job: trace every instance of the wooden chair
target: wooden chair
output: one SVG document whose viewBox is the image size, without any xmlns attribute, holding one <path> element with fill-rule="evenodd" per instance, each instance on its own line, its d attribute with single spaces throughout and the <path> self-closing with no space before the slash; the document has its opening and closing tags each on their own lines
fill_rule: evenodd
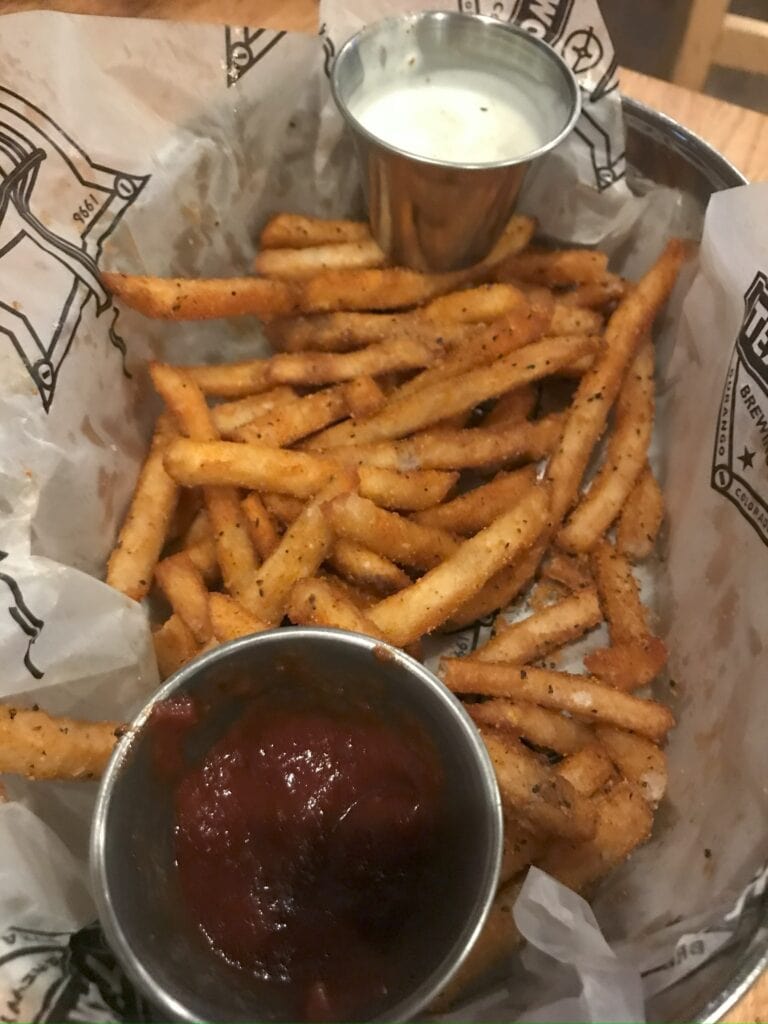
<svg viewBox="0 0 768 1024">
<path fill-rule="evenodd" d="M 702 89 L 711 66 L 715 64 L 768 75 L 768 22 L 728 13 L 729 0 L 692 0 L 686 29 L 672 78 L 673 83 L 698 91 Z"/>
</svg>

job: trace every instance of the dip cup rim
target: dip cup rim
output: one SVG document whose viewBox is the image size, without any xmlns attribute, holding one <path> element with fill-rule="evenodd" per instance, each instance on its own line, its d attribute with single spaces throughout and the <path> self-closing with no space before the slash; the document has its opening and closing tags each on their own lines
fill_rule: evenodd
<svg viewBox="0 0 768 1024">
<path fill-rule="evenodd" d="M 110 798 L 134 739 L 145 725 L 155 704 L 185 690 L 187 684 L 208 666 L 227 659 L 233 653 L 262 643 L 316 640 L 332 640 L 367 650 L 375 657 L 378 649 L 385 659 L 396 662 L 403 671 L 417 677 L 461 727 L 467 749 L 472 751 L 481 777 L 492 841 L 491 857 L 484 873 L 482 896 L 477 899 L 470 932 L 459 935 L 446 960 L 446 968 L 422 979 L 382 1017 L 367 1019 L 394 1022 L 410 1020 L 428 1005 L 453 977 L 471 951 L 488 916 L 496 890 L 501 867 L 503 827 L 500 793 L 490 757 L 471 718 L 460 701 L 431 670 L 399 648 L 365 634 L 325 627 L 296 626 L 274 628 L 223 643 L 182 666 L 155 691 L 133 718 L 124 736 L 116 745 L 100 782 L 91 828 L 89 847 L 89 876 L 98 918 L 108 943 L 126 973 L 144 996 L 159 1010 L 177 1021 L 196 1022 L 202 1019 L 158 984 L 128 940 L 112 903 L 107 882 L 105 850 L 106 825 Z"/>
<path fill-rule="evenodd" d="M 462 171 L 493 171 L 529 163 L 553 150 L 570 135 L 580 116 L 582 108 L 581 92 L 574 73 L 561 56 L 543 40 L 514 24 L 503 22 L 491 16 L 476 13 L 442 10 L 422 10 L 381 18 L 364 26 L 346 40 L 334 58 L 329 77 L 331 92 L 335 103 L 346 124 L 369 142 L 397 156 L 425 165 Z M 338 80 L 338 68 L 363 37 L 388 25 L 407 24 L 431 20 L 445 20 L 473 22 L 495 31 L 511 33 L 541 52 L 559 69 L 568 87 L 571 109 L 570 115 L 557 135 L 537 148 L 513 158 L 487 162 L 453 162 L 420 155 L 393 145 L 367 129 L 355 116 L 340 95 Z"/>
</svg>

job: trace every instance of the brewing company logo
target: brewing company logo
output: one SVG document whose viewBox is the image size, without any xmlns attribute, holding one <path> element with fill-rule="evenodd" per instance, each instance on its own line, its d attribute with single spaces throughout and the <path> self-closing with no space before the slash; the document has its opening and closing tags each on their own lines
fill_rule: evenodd
<svg viewBox="0 0 768 1024">
<path fill-rule="evenodd" d="M 225 28 L 225 44 L 227 83 L 228 87 L 237 83 L 244 75 L 273 49 L 287 33 L 283 31 L 274 31 L 266 29 L 252 29 L 246 26 L 232 27 Z"/>
<path fill-rule="evenodd" d="M 8 613 L 23 635 L 26 645 L 23 661 L 28 672 L 36 679 L 43 678 L 44 672 L 32 661 L 32 647 L 44 627 L 44 621 L 34 614 L 28 606 L 18 582 L 12 574 L 0 569 L 0 583 L 4 583 L 9 601 L 7 608 Z M 0 550 L 0 564 L 8 557 L 8 552 Z"/>
<path fill-rule="evenodd" d="M 727 374 L 719 411 L 714 449 L 711 483 L 713 488 L 725 496 L 735 505 L 764 541 L 768 544 L 768 275 L 758 271 L 744 296 L 745 314 L 734 347 Z"/>
<path fill-rule="evenodd" d="M 97 317 L 108 315 L 108 340 L 125 356 L 125 345 L 114 328 L 118 313 L 100 280 L 97 265 L 104 242 L 149 179 L 126 174 L 93 162 L 78 144 L 42 110 L 13 91 L 0 86 L 0 281 L 13 282 L 13 295 L 0 289 L 0 335 L 10 341 L 36 386 L 44 409 L 48 411 L 53 401 L 59 372 L 71 346 L 88 302 L 93 298 Z M 58 316 L 51 318 L 51 309 L 58 309 Z"/>
</svg>

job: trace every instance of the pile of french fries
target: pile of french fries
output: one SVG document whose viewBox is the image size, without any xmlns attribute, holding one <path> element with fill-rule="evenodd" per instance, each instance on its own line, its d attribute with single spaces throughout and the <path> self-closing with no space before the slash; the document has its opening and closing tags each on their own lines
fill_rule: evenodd
<svg viewBox="0 0 768 1024">
<path fill-rule="evenodd" d="M 517 939 L 511 912 L 523 870 L 534 863 L 579 892 L 587 892 L 647 837 L 667 780 L 663 743 L 675 720 L 667 706 L 638 693 L 662 672 L 667 654 L 642 603 L 633 565 L 651 556 L 663 514 L 662 495 L 647 461 L 654 411 L 652 326 L 674 283 L 687 249 L 673 240 L 641 280 L 631 285 L 607 271 L 606 255 L 582 249 L 551 251 L 531 248 L 534 221 L 517 215 L 488 259 L 469 270 L 431 276 L 389 266 L 363 224 L 280 214 L 264 228 L 253 276 L 228 280 L 178 280 L 104 274 L 105 283 L 119 299 L 148 316 L 184 320 L 254 314 L 277 352 L 269 359 L 184 368 L 154 362 L 148 370 L 164 405 L 107 573 L 107 582 L 138 602 L 155 590 L 166 600 L 169 614 L 153 635 L 163 677 L 216 644 L 288 622 L 346 628 L 389 641 L 418 656 L 422 638 L 436 631 L 454 631 L 499 611 L 490 640 L 462 658 L 444 658 L 441 671 L 446 685 L 463 698 L 489 749 L 503 799 L 505 834 L 501 885 L 485 931 L 441 1006 L 506 952 Z M 0 712 L 0 771 L 20 771 L 36 778 L 97 775 L 113 743 L 118 723 L 63 723 L 38 711 Z M 555 665 L 570 645 L 605 621 L 611 641 L 583 657 L 585 673 L 560 672 Z M 587 471 L 601 452 L 602 459 L 587 485 Z"/>
</svg>

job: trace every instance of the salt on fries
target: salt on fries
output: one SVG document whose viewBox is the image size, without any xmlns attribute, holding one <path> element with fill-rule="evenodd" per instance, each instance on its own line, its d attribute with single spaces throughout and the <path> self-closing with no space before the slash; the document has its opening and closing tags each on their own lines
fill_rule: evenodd
<svg viewBox="0 0 768 1024">
<path fill-rule="evenodd" d="M 164 677 L 215 644 L 289 622 L 355 629 L 417 652 L 423 637 L 504 609 L 539 578 L 529 605 L 516 605 L 514 622 L 500 615 L 490 640 L 467 657 L 442 659 L 443 679 L 464 701 L 489 749 L 503 800 L 505 839 L 501 886 L 478 944 L 436 1006 L 447 1006 L 462 987 L 499 962 L 518 939 L 511 912 L 524 869 L 534 863 L 584 893 L 647 838 L 667 781 L 663 742 L 675 722 L 667 706 L 635 692 L 659 675 L 667 656 L 641 601 L 632 565 L 650 555 L 664 514 L 661 494 L 647 461 L 653 421 L 653 323 L 671 290 L 687 248 L 673 240 L 642 279 L 630 288 L 608 269 L 604 254 L 580 249 L 549 251 L 528 249 L 534 224 L 516 216 L 491 256 L 470 270 L 431 275 L 389 266 L 363 223 L 278 214 L 264 229 L 254 275 L 231 280 L 176 280 L 105 273 L 104 282 L 117 298 L 148 316 L 180 320 L 252 314 L 261 318 L 277 355 L 216 366 L 150 366 L 153 383 L 165 404 L 106 574 L 108 583 L 138 601 L 156 585 L 171 612 L 154 634 L 158 664 Z M 115 723 L 82 723 L 4 707 L 0 712 L 0 769 L 36 777 L 77 778 L 99 774 L 120 729 Z M 605 620 L 610 641 L 583 657 L 587 673 L 559 671 L 551 660 Z M 587 465 L 605 435 L 605 454 L 590 487 L 584 485 Z"/>
</svg>

